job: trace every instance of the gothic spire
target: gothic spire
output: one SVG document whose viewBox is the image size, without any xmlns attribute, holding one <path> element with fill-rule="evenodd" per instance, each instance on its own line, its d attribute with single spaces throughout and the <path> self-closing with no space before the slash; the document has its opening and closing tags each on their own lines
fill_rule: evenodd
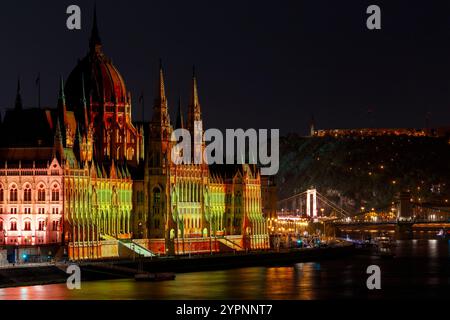
<svg viewBox="0 0 450 320">
<path fill-rule="evenodd" d="M 15 108 L 17 110 L 21 110 L 23 107 L 21 95 L 21 87 L 20 78 L 19 76 L 17 83 L 17 89 L 16 93 Z"/>
<path fill-rule="evenodd" d="M 191 101 L 191 105 L 200 107 L 199 106 L 198 90 L 197 79 L 195 70 L 195 66 L 193 66 L 192 86 Z"/>
<path fill-rule="evenodd" d="M 164 76 L 164 71 L 160 60 L 159 71 L 159 77 L 156 88 L 155 97 L 153 108 L 153 113 L 151 122 L 152 124 L 152 129 L 154 132 L 153 138 L 159 140 L 163 139 L 164 140 L 170 139 L 171 130 L 172 130 L 170 123 L 170 116 L 169 116 L 167 100 L 165 91 Z"/>
<path fill-rule="evenodd" d="M 96 4 L 94 4 L 93 21 L 92 29 L 91 33 L 90 42 L 90 47 L 91 51 L 95 51 L 99 50 L 102 44 L 101 41 L 101 37 L 100 39 L 97 21 L 97 13 Z"/>
<path fill-rule="evenodd" d="M 157 84 L 154 104 L 152 121 L 157 122 L 161 124 L 168 125 L 169 117 L 167 107 L 167 100 L 165 92 L 164 75 L 163 66 L 162 68 L 162 63 L 160 60 L 159 71 L 159 78 Z"/>
<path fill-rule="evenodd" d="M 157 102 L 159 104 L 165 104 L 166 102 L 165 86 L 164 77 L 164 72 L 162 64 L 162 60 L 160 60 L 159 67 L 159 78 L 156 96 L 157 101 L 154 102 Z"/>
<path fill-rule="evenodd" d="M 59 118 L 57 118 L 55 134 L 55 138 L 57 138 L 62 141 L 62 136 L 60 123 Z"/>
<path fill-rule="evenodd" d="M 184 122 L 181 103 L 181 98 L 179 98 L 178 103 L 178 110 L 176 122 L 176 129 L 183 129 L 184 127 Z"/>
<path fill-rule="evenodd" d="M 81 79 L 82 83 L 82 101 L 84 116 L 84 125 L 86 133 L 87 135 L 89 124 L 89 120 L 87 106 L 87 102 L 85 92 L 84 74 L 82 73 Z"/>
<path fill-rule="evenodd" d="M 187 126 L 188 130 L 193 131 L 194 129 L 194 125 L 196 121 L 202 121 L 201 116 L 201 109 L 199 101 L 198 92 L 197 75 L 196 77 L 195 67 L 193 68 L 192 85 L 191 98 L 188 110 L 188 121 Z"/>
<path fill-rule="evenodd" d="M 60 80 L 59 93 L 59 100 L 65 104 L 65 100 L 64 87 L 64 81 L 62 76 L 60 76 Z"/>
<path fill-rule="evenodd" d="M 61 127 L 59 118 L 57 118 L 56 122 L 56 126 L 54 138 L 54 145 L 53 156 L 57 156 L 57 153 L 55 152 L 58 152 L 62 159 L 63 151 L 63 139 Z"/>
<path fill-rule="evenodd" d="M 58 109 L 60 113 L 60 115 L 64 121 L 63 120 L 63 125 L 67 124 L 66 123 L 66 114 L 67 110 L 66 105 L 64 90 L 64 81 L 62 76 L 61 75 L 60 80 L 59 94 L 58 101 Z"/>
</svg>

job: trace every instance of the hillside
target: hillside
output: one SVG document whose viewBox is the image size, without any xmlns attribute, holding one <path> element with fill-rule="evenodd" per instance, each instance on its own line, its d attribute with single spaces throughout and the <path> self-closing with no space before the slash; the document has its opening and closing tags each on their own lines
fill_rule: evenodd
<svg viewBox="0 0 450 320">
<path fill-rule="evenodd" d="M 424 201 L 444 197 L 449 194 L 448 183 L 450 179 L 450 146 L 447 139 L 440 138 L 414 137 L 363 137 L 341 138 L 322 138 L 300 137 L 296 135 L 290 135 L 281 139 L 280 144 L 280 169 L 277 179 L 280 200 L 314 186 L 321 193 L 331 197 L 337 202 L 341 201 L 346 208 L 373 207 L 382 207 L 390 204 L 395 193 L 409 188 L 415 198 Z"/>
</svg>

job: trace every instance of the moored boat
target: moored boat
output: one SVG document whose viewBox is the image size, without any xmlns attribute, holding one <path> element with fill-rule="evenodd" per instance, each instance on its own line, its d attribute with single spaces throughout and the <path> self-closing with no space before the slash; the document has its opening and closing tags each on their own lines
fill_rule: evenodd
<svg viewBox="0 0 450 320">
<path fill-rule="evenodd" d="M 383 236 L 382 236 L 375 239 L 375 255 L 377 255 L 383 258 L 391 258 L 395 257 L 395 255 L 393 251 L 394 244 L 389 237 Z"/>
</svg>

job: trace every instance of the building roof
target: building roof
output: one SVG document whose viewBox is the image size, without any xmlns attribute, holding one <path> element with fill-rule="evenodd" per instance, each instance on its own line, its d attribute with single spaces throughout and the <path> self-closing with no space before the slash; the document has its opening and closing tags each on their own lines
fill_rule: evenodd
<svg viewBox="0 0 450 320">
<path fill-rule="evenodd" d="M 7 110 L 3 122 L 0 127 L 2 139 L 0 139 L 0 148 L 19 148 L 42 147 L 52 147 L 54 142 L 53 125 L 51 111 L 37 108 L 33 108 L 31 109 L 13 109 Z"/>
<path fill-rule="evenodd" d="M 51 161 L 54 155 L 53 148 L 45 147 L 36 147 L 32 148 L 0 148 L 0 162 L 8 161 L 8 163 L 12 162 L 23 161 L 30 161 L 28 162 L 37 161 Z"/>
</svg>

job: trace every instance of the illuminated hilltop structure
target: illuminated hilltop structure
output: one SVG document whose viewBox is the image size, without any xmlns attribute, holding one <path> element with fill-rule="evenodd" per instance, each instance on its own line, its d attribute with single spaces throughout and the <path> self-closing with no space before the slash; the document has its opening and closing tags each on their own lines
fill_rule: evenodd
<svg viewBox="0 0 450 320">
<path fill-rule="evenodd" d="M 310 124 L 310 131 L 309 135 L 312 137 L 333 137 L 337 138 L 354 137 L 371 137 L 394 136 L 419 137 L 450 137 L 450 127 L 426 128 L 357 128 L 347 129 L 343 128 L 327 129 L 317 129 L 313 119 Z"/>
</svg>

